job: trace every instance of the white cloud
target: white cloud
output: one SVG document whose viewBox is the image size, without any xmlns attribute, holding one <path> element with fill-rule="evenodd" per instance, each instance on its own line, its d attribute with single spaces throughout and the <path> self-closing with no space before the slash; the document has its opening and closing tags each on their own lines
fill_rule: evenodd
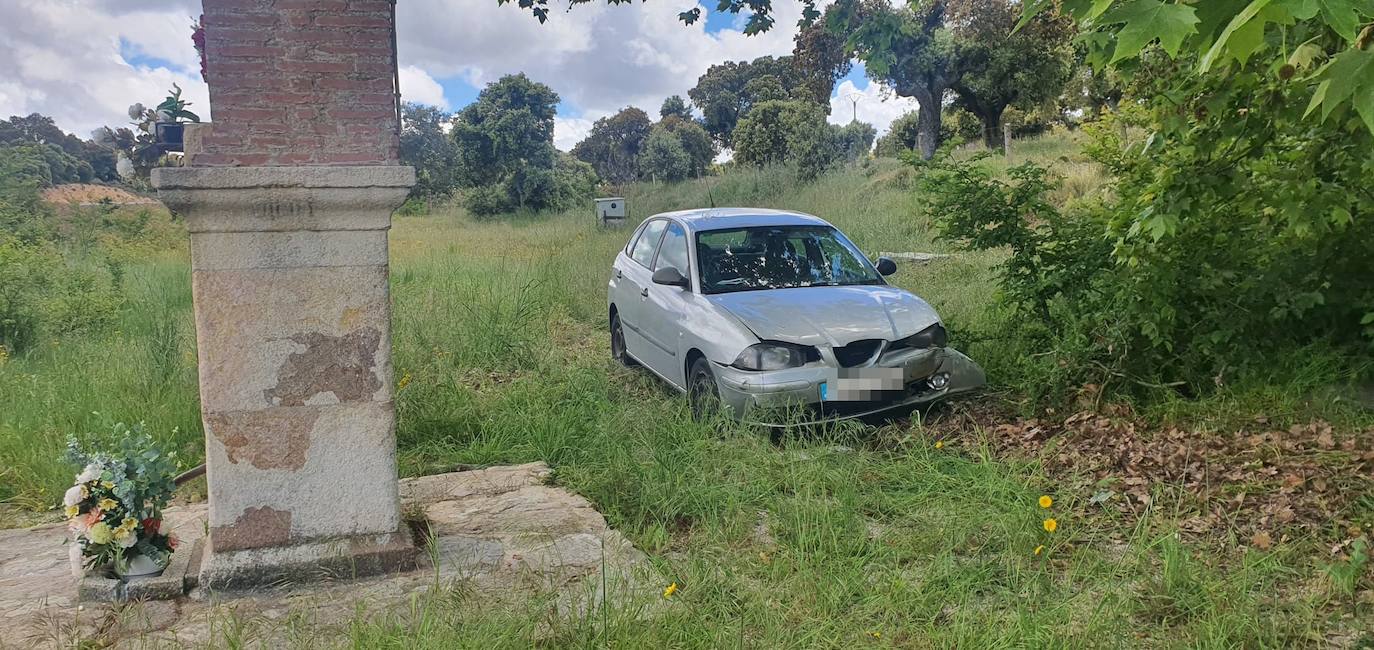
<svg viewBox="0 0 1374 650">
<path fill-rule="evenodd" d="M 397 4 L 402 91 L 407 99 L 457 109 L 436 79 L 458 76 L 479 87 L 505 74 L 521 72 L 553 87 L 572 110 L 561 116 L 556 130 L 560 147 L 569 147 L 585 134 L 593 120 L 633 104 L 655 116 L 663 99 L 674 94 L 684 95 L 712 63 L 790 53 L 800 4 L 778 3 L 774 30 L 751 38 L 734 28 L 707 34 L 703 20 L 685 27 L 676 14 L 694 7 L 713 8 L 716 3 L 692 0 L 657 0 L 612 6 L 602 2 L 583 3 L 567 11 L 553 11 L 543 26 L 513 2 L 499 7 L 495 0 L 407 0 Z M 173 82 L 179 83 L 202 117 L 209 119 L 207 90 L 199 77 L 197 56 L 190 42 L 190 24 L 200 12 L 199 0 L 0 0 L 0 61 L 11 61 L 0 78 L 0 117 L 37 111 L 54 117 L 62 128 L 83 135 L 96 126 L 125 124 L 128 104 L 158 102 Z M 137 66 L 121 56 L 123 50 L 166 63 Z"/>
<path fill-rule="evenodd" d="M 442 88 L 439 83 L 423 70 L 412 65 L 400 66 L 398 71 L 400 87 L 403 100 L 437 107 L 446 110 L 450 108 Z"/>
<path fill-rule="evenodd" d="M 918 104 L 915 99 L 899 97 L 885 86 L 877 82 L 871 82 L 862 90 L 858 89 L 851 80 L 845 80 L 837 88 L 830 101 L 831 111 L 828 122 L 842 125 L 850 122 L 853 118 L 856 108 L 852 100 L 857 100 L 857 120 L 871 124 L 877 129 L 880 136 L 886 133 L 894 120 L 906 113 L 917 110 Z"/>
<path fill-rule="evenodd" d="M 0 117 L 38 112 L 53 117 L 59 126 L 85 138 L 95 126 L 122 126 L 128 122 L 127 107 L 137 101 L 151 106 L 161 101 L 174 82 L 180 85 L 192 109 L 204 119 L 209 119 L 208 89 L 199 77 L 198 58 L 191 43 L 190 16 L 199 13 L 199 2 L 160 0 L 158 10 L 123 11 L 121 2 L 27 0 L 0 4 L 0 61 L 7 61 L 6 78 L 0 82 Z M 121 56 L 121 40 L 129 48 L 145 56 L 165 60 L 167 65 L 135 65 Z"/>
<path fill-rule="evenodd" d="M 554 144 L 557 149 L 564 151 L 570 151 L 574 146 L 588 135 L 595 120 L 584 118 L 572 118 L 556 117 L 554 121 Z"/>
<path fill-rule="evenodd" d="M 578 5 L 569 11 L 554 11 L 544 25 L 512 3 L 499 7 L 494 0 L 411 0 L 398 4 L 399 55 L 403 64 L 421 67 L 436 78 L 460 76 L 479 88 L 505 74 L 524 72 L 533 79 L 550 85 L 564 101 L 583 111 L 581 117 L 612 114 L 628 105 L 638 106 L 653 115 L 668 95 L 685 95 L 710 65 L 726 61 L 790 53 L 801 6 L 795 3 L 779 3 L 774 30 L 751 38 L 734 29 L 707 34 L 703 21 L 686 27 L 676 18 L 678 13 L 698 6 L 695 0 L 656 0 L 612 6 L 599 2 Z"/>
</svg>

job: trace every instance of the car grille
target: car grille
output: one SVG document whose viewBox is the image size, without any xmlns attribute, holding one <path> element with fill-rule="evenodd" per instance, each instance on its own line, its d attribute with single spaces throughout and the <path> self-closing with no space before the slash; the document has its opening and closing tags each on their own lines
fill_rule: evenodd
<svg viewBox="0 0 1374 650">
<path fill-rule="evenodd" d="M 871 360 L 876 354 L 879 348 L 885 342 L 878 339 L 868 339 L 853 342 L 845 346 L 832 348 L 836 359 L 842 367 L 852 367 L 861 365 Z"/>
</svg>

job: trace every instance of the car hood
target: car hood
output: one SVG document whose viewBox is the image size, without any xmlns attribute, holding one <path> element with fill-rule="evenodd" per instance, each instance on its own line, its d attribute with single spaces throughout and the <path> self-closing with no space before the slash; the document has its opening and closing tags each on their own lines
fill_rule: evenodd
<svg viewBox="0 0 1374 650">
<path fill-rule="evenodd" d="M 925 301 L 906 291 L 885 285 L 834 287 L 805 287 L 734 292 L 707 296 L 710 301 L 739 319 L 762 340 L 774 340 L 814 346 L 843 346 L 857 340 L 870 339 L 896 340 L 914 334 L 940 321 L 938 315 Z"/>
</svg>

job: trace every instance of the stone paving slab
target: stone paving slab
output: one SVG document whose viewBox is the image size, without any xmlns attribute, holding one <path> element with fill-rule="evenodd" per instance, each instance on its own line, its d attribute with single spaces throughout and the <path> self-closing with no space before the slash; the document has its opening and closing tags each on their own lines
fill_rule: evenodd
<svg viewBox="0 0 1374 650">
<path fill-rule="evenodd" d="M 552 472 L 542 462 L 400 480 L 399 488 L 404 512 L 425 514 L 430 543 L 416 571 L 356 580 L 330 580 L 310 585 L 282 585 L 271 589 L 232 593 L 193 590 L 189 596 L 171 600 L 122 603 L 81 602 L 69 561 L 65 527 L 59 524 L 0 532 L 0 648 L 72 646 L 81 640 L 136 647 L 148 644 L 202 645 L 222 634 L 225 618 L 252 619 L 259 634 L 274 635 L 272 620 L 308 620 L 311 626 L 345 627 L 361 607 L 369 611 L 405 611 L 415 597 L 437 586 L 460 582 L 483 595 L 484 606 L 503 601 L 516 603 L 534 593 L 559 595 L 555 602 L 558 612 L 572 615 L 599 601 L 601 584 L 613 584 L 618 592 L 648 597 L 661 586 L 644 556 L 606 522 L 585 498 L 546 483 Z M 205 534 L 206 506 L 198 504 L 168 508 L 164 519 L 181 541 L 179 552 L 192 553 Z M 272 638 L 262 638 L 257 641 L 274 646 Z"/>
</svg>

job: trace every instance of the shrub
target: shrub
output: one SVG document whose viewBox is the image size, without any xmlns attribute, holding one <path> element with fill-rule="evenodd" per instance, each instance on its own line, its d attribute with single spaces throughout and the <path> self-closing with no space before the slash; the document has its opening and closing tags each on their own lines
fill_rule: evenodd
<svg viewBox="0 0 1374 650">
<path fill-rule="evenodd" d="M 12 351 L 21 352 L 30 347 L 42 336 L 99 328 L 109 324 L 115 316 L 120 300 L 108 268 L 69 263 L 51 244 L 27 244 L 11 236 L 0 235 L 0 344 Z"/>
<path fill-rule="evenodd" d="M 1126 129 L 1114 119 L 1087 129 L 1094 139 L 1086 151 L 1115 175 L 1111 200 L 1059 210 L 1045 199 L 1056 184 L 1044 170 L 1028 163 L 1008 170 L 1006 181 L 995 177 L 979 156 L 961 163 L 946 156 L 919 166 L 923 193 L 945 236 L 972 248 L 1009 250 L 1002 272 L 1003 298 L 1018 309 L 1022 331 L 1048 344 L 1067 367 L 1061 381 L 1098 381 L 1125 378 L 1134 386 L 1171 387 L 1190 395 L 1215 390 L 1233 376 L 1266 371 L 1274 358 L 1314 345 L 1346 352 L 1350 370 L 1369 365 L 1374 316 L 1374 220 L 1364 197 L 1374 166 L 1367 154 L 1371 138 L 1363 129 L 1327 128 L 1313 122 L 1273 120 L 1251 138 L 1218 144 L 1204 129 L 1189 130 L 1175 146 L 1163 147 L 1153 137 L 1140 144 L 1122 141 Z"/>
<path fill-rule="evenodd" d="M 688 176 L 691 171 L 692 160 L 676 135 L 666 130 L 656 127 L 645 141 L 640 156 L 639 164 L 641 176 L 657 181 L 670 182 L 680 181 Z"/>
</svg>

